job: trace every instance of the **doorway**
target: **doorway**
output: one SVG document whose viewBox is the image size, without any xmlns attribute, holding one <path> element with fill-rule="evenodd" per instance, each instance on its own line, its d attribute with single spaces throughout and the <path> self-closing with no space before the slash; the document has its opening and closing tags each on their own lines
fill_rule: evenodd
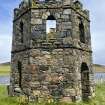
<svg viewBox="0 0 105 105">
<path fill-rule="evenodd" d="M 88 100 L 88 99 L 90 95 L 90 89 L 89 76 L 89 69 L 86 63 L 82 63 L 81 68 L 81 78 L 82 92 L 82 98 L 84 101 Z"/>
<path fill-rule="evenodd" d="M 21 84 L 22 80 L 22 64 L 19 60 L 18 63 L 18 67 L 19 79 L 19 86 L 21 89 L 22 86 L 22 82 Z"/>
</svg>

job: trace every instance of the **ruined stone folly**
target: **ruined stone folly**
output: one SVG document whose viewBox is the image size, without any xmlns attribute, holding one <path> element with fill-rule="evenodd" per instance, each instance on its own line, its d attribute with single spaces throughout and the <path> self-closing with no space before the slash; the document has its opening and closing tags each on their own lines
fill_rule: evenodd
<svg viewBox="0 0 105 105">
<path fill-rule="evenodd" d="M 76 101 L 88 99 L 94 96 L 94 85 L 92 61 L 91 37 L 90 32 L 90 28 L 89 11 L 84 9 L 82 3 L 77 0 L 23 0 L 19 5 L 19 7 L 14 9 L 13 32 L 12 50 L 11 57 L 11 69 L 10 90 L 10 94 L 14 96 L 15 95 L 23 94 L 27 95 L 30 99 L 34 99 L 41 100 L 51 98 L 66 102 L 71 101 Z M 50 24 L 55 24 L 55 27 L 50 27 Z M 47 24 L 49 20 L 51 23 Z"/>
</svg>

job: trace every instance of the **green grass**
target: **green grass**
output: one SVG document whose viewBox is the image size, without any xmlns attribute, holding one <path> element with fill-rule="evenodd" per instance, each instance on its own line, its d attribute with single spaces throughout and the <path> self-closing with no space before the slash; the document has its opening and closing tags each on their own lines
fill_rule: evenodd
<svg viewBox="0 0 105 105">
<path fill-rule="evenodd" d="M 94 100 L 94 101 L 96 104 L 94 105 L 105 105 L 105 84 L 99 84 L 101 85 L 97 85 L 96 88 L 96 96 Z"/>
<path fill-rule="evenodd" d="M 53 103 L 47 104 L 49 103 L 46 104 L 45 102 L 37 104 L 32 104 L 32 103 L 28 105 L 105 105 L 105 84 L 100 84 L 102 85 L 97 85 L 96 88 L 96 97 L 90 101 L 86 103 L 86 102 L 72 103 L 68 104 L 64 103 L 55 104 Z M 20 105 L 19 102 L 16 97 L 8 97 L 6 89 L 6 86 L 0 86 L 0 105 Z"/>
<path fill-rule="evenodd" d="M 6 86 L 0 86 L 0 105 L 19 105 L 17 101 L 16 97 L 8 97 L 7 93 Z"/>
<path fill-rule="evenodd" d="M 10 65 L 0 65 L 0 75 L 9 75 L 10 73 Z"/>
</svg>

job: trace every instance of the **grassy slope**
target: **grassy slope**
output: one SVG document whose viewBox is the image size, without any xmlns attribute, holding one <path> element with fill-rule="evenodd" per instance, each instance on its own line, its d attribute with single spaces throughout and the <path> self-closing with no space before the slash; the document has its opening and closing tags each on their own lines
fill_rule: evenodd
<svg viewBox="0 0 105 105">
<path fill-rule="evenodd" d="M 95 72 L 104 72 L 105 74 L 105 66 L 96 64 L 94 64 L 93 67 Z"/>
<path fill-rule="evenodd" d="M 105 105 L 105 83 L 104 85 L 100 85 L 96 86 L 96 97 L 91 101 L 87 103 L 79 102 L 81 103 L 76 103 L 66 104 L 62 103 L 58 104 L 52 104 L 54 103 L 50 104 L 46 104 L 42 103 L 38 104 L 37 105 Z M 5 86 L 0 86 L 0 105 L 20 105 L 16 98 L 17 97 L 7 97 L 6 88 Z M 31 105 L 35 105 L 37 104 L 28 104 Z"/>
<path fill-rule="evenodd" d="M 0 65 L 0 75 L 9 75 L 10 71 L 10 65 Z"/>
</svg>

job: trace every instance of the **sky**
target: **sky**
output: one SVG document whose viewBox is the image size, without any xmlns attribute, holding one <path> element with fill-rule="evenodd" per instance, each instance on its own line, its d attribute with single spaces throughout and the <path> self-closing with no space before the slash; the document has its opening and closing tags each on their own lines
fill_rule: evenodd
<svg viewBox="0 0 105 105">
<path fill-rule="evenodd" d="M 97 64 L 100 64 L 105 65 L 105 18 L 104 20 L 105 16 L 105 0 L 80 0 L 84 5 L 84 9 L 86 9 L 90 10 L 91 27 L 92 46 L 93 54 L 93 62 Z M 21 0 L 0 0 L 0 63 L 6 62 L 10 61 L 11 53 L 12 36 L 12 26 L 13 14 L 13 10 L 16 6 L 17 7 Z"/>
<path fill-rule="evenodd" d="M 50 32 L 50 28 L 55 28 L 56 30 L 56 20 L 47 20 L 46 25 L 46 30 L 48 34 Z"/>
</svg>

